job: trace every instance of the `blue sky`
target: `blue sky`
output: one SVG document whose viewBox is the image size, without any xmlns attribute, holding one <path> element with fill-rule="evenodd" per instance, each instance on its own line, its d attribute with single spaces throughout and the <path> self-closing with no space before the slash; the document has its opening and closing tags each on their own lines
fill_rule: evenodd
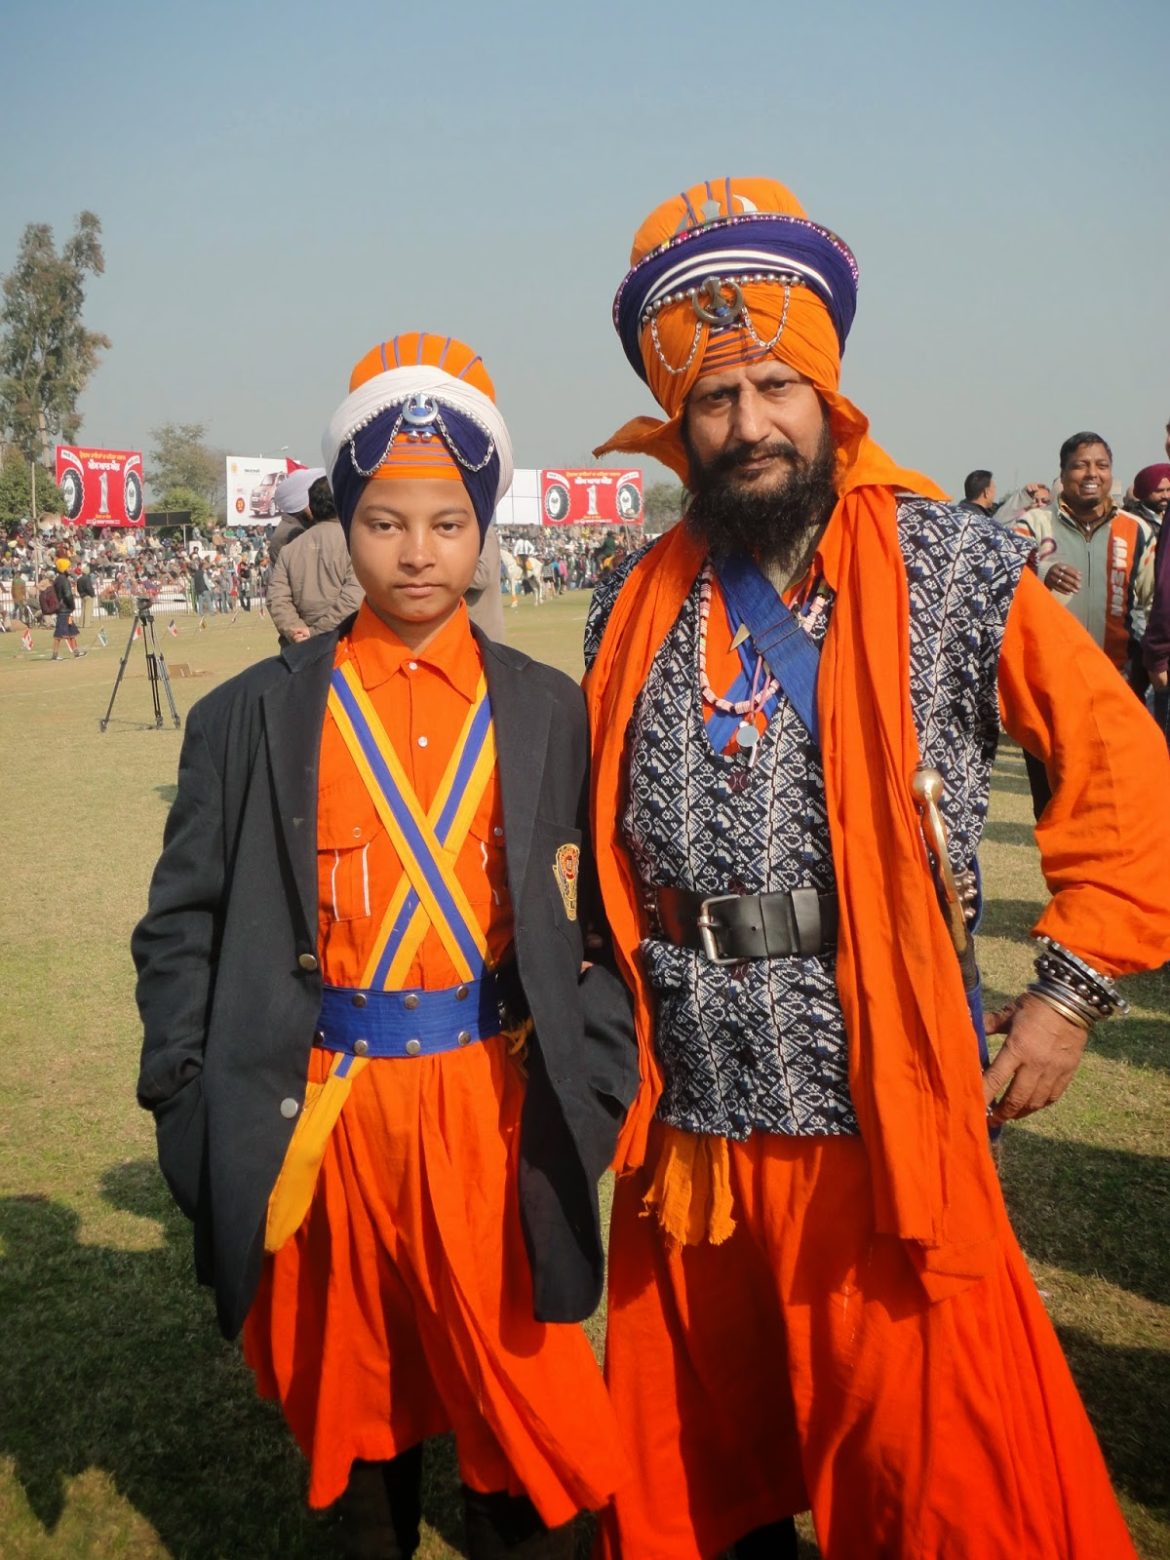
<svg viewBox="0 0 1170 1560">
<path fill-rule="evenodd" d="M 654 406 L 622 357 L 608 314 L 636 226 L 658 201 L 703 178 L 740 173 L 779 177 L 858 253 L 862 289 L 842 381 L 892 453 L 954 490 L 969 467 L 991 465 L 1002 485 L 1053 474 L 1062 438 L 1088 426 L 1112 439 L 1120 478 L 1161 455 L 1161 428 L 1170 416 L 1168 250 L 1170 235 L 1170 5 L 1163 0 L 863 4 L 859 1 L 553 5 L 353 1 L 344 7 L 251 0 L 180 7 L 22 0 L 5 20 L 6 87 L 0 105 L 0 271 L 9 269 L 25 222 L 48 220 L 62 237 L 85 206 L 102 217 L 107 271 L 90 289 L 87 322 L 114 342 L 83 401 L 85 441 L 150 450 L 149 430 L 163 420 L 207 422 L 211 441 L 244 454 L 281 449 L 310 462 L 354 360 L 384 335 L 419 327 L 460 335 L 484 355 L 523 466 L 578 462 L 619 423 Z"/>
</svg>

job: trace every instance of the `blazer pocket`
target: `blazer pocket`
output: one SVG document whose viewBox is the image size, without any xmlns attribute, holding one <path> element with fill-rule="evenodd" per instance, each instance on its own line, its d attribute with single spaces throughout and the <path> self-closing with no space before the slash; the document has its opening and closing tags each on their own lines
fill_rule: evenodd
<svg viewBox="0 0 1170 1560">
<path fill-rule="evenodd" d="M 170 1098 L 154 1109 L 159 1165 L 178 1207 L 190 1220 L 196 1217 L 206 1149 L 206 1118 L 201 1076 L 196 1076 Z"/>
</svg>

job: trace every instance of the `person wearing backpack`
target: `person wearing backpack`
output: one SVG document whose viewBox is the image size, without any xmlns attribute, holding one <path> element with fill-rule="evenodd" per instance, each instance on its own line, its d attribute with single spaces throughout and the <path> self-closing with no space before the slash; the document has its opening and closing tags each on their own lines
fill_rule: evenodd
<svg viewBox="0 0 1170 1560">
<path fill-rule="evenodd" d="M 47 616 L 54 608 L 47 603 L 51 595 L 55 601 L 55 623 L 53 633 L 53 661 L 60 660 L 60 643 L 65 642 L 74 659 L 83 657 L 87 653 L 77 647 L 77 629 L 72 616 L 77 603 L 69 571 L 70 567 L 68 559 L 58 558 L 56 562 L 57 578 L 41 594 L 41 607 Z"/>
</svg>

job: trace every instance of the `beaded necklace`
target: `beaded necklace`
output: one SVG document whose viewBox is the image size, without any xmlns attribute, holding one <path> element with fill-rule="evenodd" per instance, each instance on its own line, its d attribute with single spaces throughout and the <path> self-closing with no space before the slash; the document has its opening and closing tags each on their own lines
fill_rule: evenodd
<svg viewBox="0 0 1170 1560">
<path fill-rule="evenodd" d="M 732 701 L 717 695 L 711 686 L 707 671 L 707 638 L 713 586 L 713 572 L 708 564 L 701 575 L 698 632 L 698 661 L 703 699 L 722 713 L 739 715 L 741 720 L 735 734 L 738 750 L 748 756 L 749 766 L 753 766 L 757 757 L 760 734 L 754 720 L 757 713 L 764 708 L 779 689 L 779 681 L 770 675 L 763 679 L 764 660 L 757 655 L 749 696 L 746 700 Z"/>
</svg>

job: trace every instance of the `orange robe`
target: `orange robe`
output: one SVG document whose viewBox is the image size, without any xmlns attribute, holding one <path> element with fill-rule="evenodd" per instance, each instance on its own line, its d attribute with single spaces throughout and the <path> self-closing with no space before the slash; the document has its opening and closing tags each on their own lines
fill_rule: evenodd
<svg viewBox="0 0 1170 1560">
<path fill-rule="evenodd" d="M 823 1554 L 830 1558 L 1093 1560 L 1134 1555 L 1094 1434 L 1009 1222 L 989 1158 L 974 1046 L 949 948 L 937 962 L 936 1014 L 928 1030 L 945 1069 L 924 1092 L 908 1021 L 882 1024 L 872 1053 L 862 1045 L 845 993 L 856 979 L 867 1003 L 889 1002 L 872 939 L 838 958 L 855 1102 L 867 1101 L 860 1138 L 756 1136 L 724 1147 L 736 1229 L 723 1243 L 671 1243 L 644 1205 L 670 1132 L 652 1120 L 656 1060 L 644 1050 L 644 1096 L 627 1123 L 610 1237 L 607 1382 L 637 1473 L 604 1517 L 598 1552 L 623 1560 L 708 1560 L 750 1530 L 811 1505 Z M 1037 833 L 1053 898 L 1038 926 L 1109 972 L 1155 966 L 1170 954 L 1170 912 L 1163 868 L 1170 828 L 1128 776 L 1170 773 L 1157 729 L 1089 638 L 1027 573 L 1009 614 L 998 675 L 1003 718 L 1010 733 L 1049 762 L 1058 792 Z M 873 705 L 854 697 L 845 635 L 868 647 L 862 674 L 896 687 L 896 637 L 859 633 L 871 600 L 890 602 L 900 566 L 871 504 L 853 541 L 870 589 L 835 607 L 819 690 L 830 802 L 847 814 L 855 782 L 875 787 L 866 801 L 882 806 L 881 754 L 867 744 Z M 625 896 L 631 868 L 614 833 L 618 811 L 609 788 L 621 767 L 621 738 L 647 665 L 694 571 L 681 536 L 647 589 L 628 642 L 589 690 L 595 747 L 595 819 L 606 899 L 620 951 L 636 958 L 637 898 Z M 725 614 L 712 610 L 708 670 L 717 688 L 734 669 Z M 832 585 L 857 584 L 832 526 L 821 549 Z M 843 923 L 893 899 L 873 894 L 851 907 L 842 893 Z M 923 1124 L 955 1147 L 941 1153 L 939 1191 L 932 1189 L 933 1143 Z M 653 1016 L 631 958 L 644 1046 Z M 870 825 L 880 858 L 894 825 L 875 814 Z M 933 1121 L 918 1108 L 938 1088 L 941 1103 Z M 912 990 L 928 992 L 930 963 Z M 887 698 L 886 731 L 898 729 Z"/>
<path fill-rule="evenodd" d="M 327 1146 L 308 1215 L 298 1232 L 264 1262 L 261 1284 L 244 1328 L 244 1349 L 262 1394 L 277 1399 L 310 1465 L 309 1502 L 326 1506 L 342 1494 L 354 1459 L 386 1460 L 438 1433 L 454 1429 L 462 1478 L 473 1489 L 527 1494 L 550 1527 L 605 1502 L 621 1477 L 616 1428 L 599 1371 L 581 1327 L 537 1323 L 515 1185 L 524 1075 L 502 1035 L 443 1055 L 373 1060 L 357 1077 Z M 363 605 L 351 634 L 339 643 L 334 664 L 352 660 L 425 809 L 431 805 L 484 669 L 463 608 L 424 652 L 411 652 Z M 356 986 L 402 868 L 330 714 L 322 735 L 318 815 L 319 959 L 326 984 Z M 455 866 L 497 963 L 510 953 L 512 920 L 498 779 L 493 775 Z M 403 984 L 439 990 L 458 981 L 435 930 L 429 929 Z M 333 1053 L 314 1049 L 308 1079 L 323 1082 Z"/>
</svg>

